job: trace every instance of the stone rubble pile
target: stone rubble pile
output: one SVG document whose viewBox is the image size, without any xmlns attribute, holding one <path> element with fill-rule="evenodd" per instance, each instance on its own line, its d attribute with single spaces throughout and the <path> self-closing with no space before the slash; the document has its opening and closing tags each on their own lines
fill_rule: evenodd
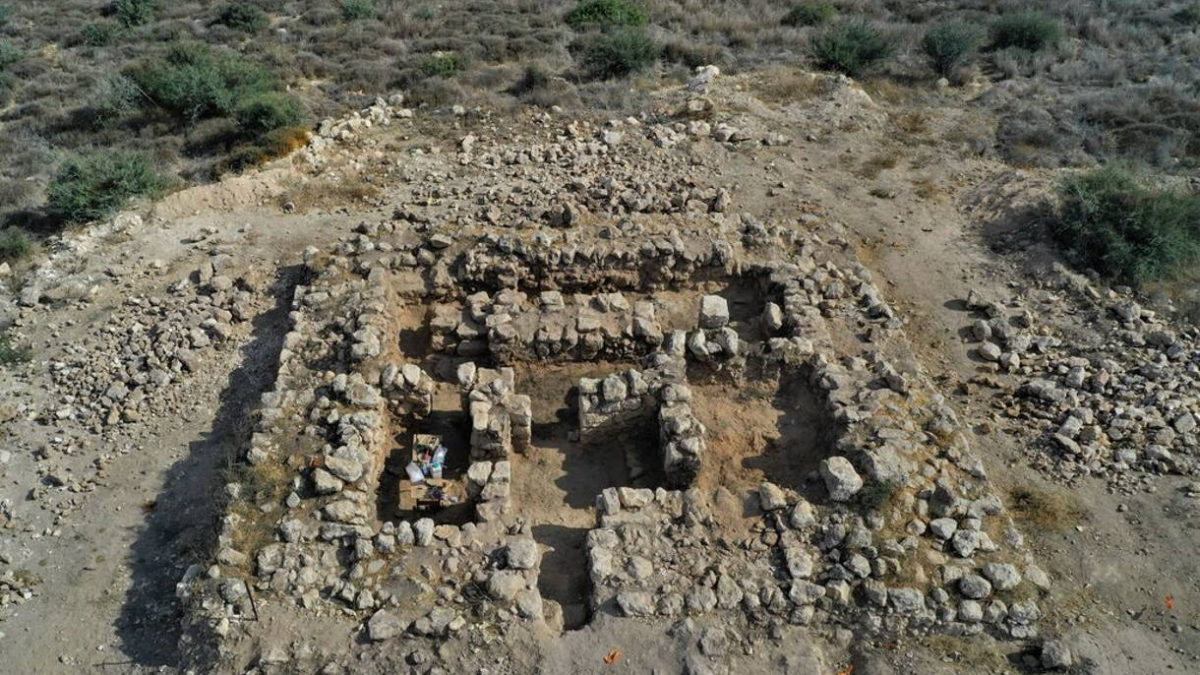
<svg viewBox="0 0 1200 675">
<path fill-rule="evenodd" d="M 426 416 L 431 412 L 435 381 L 417 365 L 412 363 L 399 366 L 391 364 L 384 368 L 380 376 L 380 387 L 389 404 L 389 408 L 394 415 L 401 416 L 411 415 L 421 417 Z"/>
<path fill-rule="evenodd" d="M 73 420 L 97 431 L 118 424 L 136 422 L 149 415 L 170 414 L 181 401 L 181 391 L 175 387 L 199 372 L 205 354 L 227 342 L 247 319 L 257 314 L 263 304 L 262 283 L 255 275 L 232 276 L 234 261 L 228 255 L 218 255 L 205 262 L 190 279 L 171 285 L 169 296 L 130 296 L 87 341 L 64 346 L 64 355 L 49 362 L 49 371 L 59 402 L 56 408 L 46 413 L 55 420 Z"/>
<path fill-rule="evenodd" d="M 7 568 L 0 576 L 0 609 L 6 609 L 23 603 L 33 598 L 37 594 L 36 587 L 39 583 L 37 579 L 25 573 Z"/>
<path fill-rule="evenodd" d="M 378 97 L 371 106 L 351 113 L 343 118 L 323 120 L 319 123 L 315 132 L 310 138 L 307 146 L 296 153 L 300 160 L 316 168 L 323 166 L 327 161 L 326 153 L 331 147 L 352 142 L 373 127 L 390 125 L 395 119 L 411 119 L 414 113 L 411 109 L 404 107 L 404 95 L 394 94 L 385 99 Z"/>
<path fill-rule="evenodd" d="M 998 419 L 1025 428 L 1031 421 L 1042 433 L 1035 462 L 1068 478 L 1091 474 L 1102 476 L 1117 484 L 1136 482 L 1138 472 L 1194 475 L 1198 468 L 1197 460 L 1200 399 L 1189 384 L 1200 383 L 1200 338 L 1193 329 L 1180 331 L 1127 296 L 1100 292 L 1083 279 L 1058 266 L 1042 279 L 1043 287 L 1001 303 L 971 295 L 966 306 L 978 316 L 966 332 L 983 367 L 1004 376 L 1005 395 L 994 400 Z M 1067 302 L 1084 310 L 1078 317 L 1046 310 Z M 1052 316 L 1061 317 L 1056 323 L 1043 318 Z"/>
</svg>

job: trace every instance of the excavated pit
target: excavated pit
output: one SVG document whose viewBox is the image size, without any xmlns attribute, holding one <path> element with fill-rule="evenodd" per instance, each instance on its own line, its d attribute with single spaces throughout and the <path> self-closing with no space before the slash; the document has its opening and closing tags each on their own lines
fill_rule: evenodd
<svg viewBox="0 0 1200 675">
<path fill-rule="evenodd" d="M 578 379 L 602 377 L 630 366 L 618 363 L 569 363 L 543 366 L 527 363 L 518 368 L 518 383 L 531 396 L 533 415 L 533 443 L 526 453 L 514 456 L 512 498 L 521 516 L 530 524 L 534 540 L 545 547 L 538 584 L 543 598 L 557 602 L 562 609 L 564 629 L 574 629 L 585 625 L 590 617 L 588 602 L 590 591 L 585 543 L 587 533 L 595 524 L 595 497 L 606 488 L 627 486 L 656 487 L 664 483 L 660 472 L 649 472 L 633 480 L 624 455 L 632 445 L 650 466 L 656 450 L 656 434 L 651 434 L 648 421 L 625 430 L 623 447 L 578 439 Z"/>
<path fill-rule="evenodd" d="M 692 382 L 693 407 L 697 416 L 707 429 L 708 455 L 699 482 L 706 487 L 723 486 L 733 491 L 754 489 L 765 480 L 802 494 L 812 501 L 824 501 L 818 481 L 810 480 L 821 461 L 833 453 L 833 423 L 826 408 L 812 387 L 810 374 L 797 370 L 769 377 L 731 381 Z"/>
<path fill-rule="evenodd" d="M 531 442 L 524 451 L 511 454 L 511 508 L 528 525 L 535 541 L 544 548 L 537 587 L 543 598 L 560 606 L 565 630 L 586 626 L 593 612 L 586 545 L 587 532 L 596 526 L 596 497 L 607 488 L 657 488 L 671 485 L 662 468 L 656 403 L 626 415 L 617 415 L 593 429 L 581 430 L 580 382 L 599 381 L 637 368 L 654 346 L 620 360 L 585 360 L 577 354 L 507 354 L 481 350 L 477 343 L 468 349 L 446 349 L 447 338 L 429 325 L 456 313 L 470 316 L 465 303 L 408 304 L 396 310 L 398 359 L 420 365 L 435 381 L 428 414 L 390 417 L 392 445 L 379 482 L 378 507 L 380 521 L 415 521 L 428 515 L 437 524 L 463 525 L 477 518 L 464 486 L 471 455 L 471 422 L 466 394 L 454 383 L 456 370 L 469 361 L 481 368 L 514 368 L 516 392 L 531 398 Z M 745 491 L 767 480 L 804 493 L 813 491 L 811 477 L 821 459 L 830 454 L 831 423 L 810 384 L 808 372 L 762 372 L 752 360 L 749 373 L 725 371 L 716 363 L 688 362 L 682 382 L 691 386 L 696 418 L 707 428 L 708 450 L 696 484 Z M 685 288 L 622 295 L 629 307 L 649 304 L 663 333 L 696 330 L 701 296 L 714 295 L 723 298 L 728 308 L 728 326 L 744 344 L 757 345 L 769 335 L 761 320 L 767 302 L 758 279 L 733 276 Z M 431 514 L 398 507 L 413 438 L 424 433 L 439 437 L 449 452 L 444 472 L 459 503 Z M 585 302 L 568 297 L 566 307 Z"/>
<path fill-rule="evenodd" d="M 470 415 L 462 409 L 461 398 L 452 385 L 438 382 L 430 413 L 420 418 L 404 421 L 392 419 L 391 429 L 397 430 L 391 435 L 392 445 L 387 455 L 379 485 L 378 511 L 380 521 L 416 520 L 427 515 L 433 518 L 436 523 L 461 525 L 474 519 L 473 506 L 464 499 L 460 503 L 431 514 L 419 513 L 401 504 L 400 487 L 405 476 L 405 467 L 410 460 L 409 451 L 418 435 L 431 435 L 439 437 L 448 450 L 443 476 L 458 486 L 454 493 L 456 497 L 465 497 L 465 490 L 462 486 L 469 465 L 470 443 Z"/>
</svg>

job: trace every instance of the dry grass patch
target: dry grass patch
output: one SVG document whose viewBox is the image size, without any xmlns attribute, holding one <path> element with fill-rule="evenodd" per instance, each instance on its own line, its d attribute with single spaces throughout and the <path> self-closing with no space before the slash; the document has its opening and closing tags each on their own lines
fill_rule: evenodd
<svg viewBox="0 0 1200 675">
<path fill-rule="evenodd" d="M 315 209 L 325 209 L 341 206 L 368 203 L 378 199 L 381 193 L 378 187 L 361 178 L 355 177 L 340 181 L 320 180 L 295 186 L 277 198 L 278 205 L 288 212 L 305 213 Z"/>
<path fill-rule="evenodd" d="M 997 673 L 1014 672 L 1012 667 L 996 640 L 986 635 L 982 635 L 966 638 L 943 635 L 936 635 L 925 638 L 922 642 L 932 653 L 940 655 L 944 662 L 969 665 L 972 672 L 986 672 Z"/>
<path fill-rule="evenodd" d="M 818 95 L 821 88 L 821 77 L 794 69 L 771 69 L 750 81 L 750 88 L 757 98 L 766 103 L 782 104 L 808 100 Z"/>
<path fill-rule="evenodd" d="M 913 181 L 914 193 L 917 197 L 923 200 L 936 200 L 940 201 L 944 198 L 945 192 L 933 178 L 926 177 Z"/>
<path fill-rule="evenodd" d="M 899 152 L 893 148 L 888 148 L 873 155 L 863 162 L 857 173 L 861 178 L 868 179 L 875 179 L 882 171 L 896 168 L 899 164 L 901 158 Z"/>
<path fill-rule="evenodd" d="M 241 485 L 242 498 L 231 505 L 229 511 L 239 516 L 241 521 L 234 534 L 233 548 L 249 555 L 255 554 L 260 548 L 275 541 L 275 520 L 259 508 L 260 504 L 281 502 L 286 490 L 290 489 L 292 479 L 298 469 L 280 461 L 267 461 L 260 464 L 236 463 L 227 470 L 227 480 Z"/>
<path fill-rule="evenodd" d="M 898 106 L 913 103 L 919 92 L 912 87 L 907 86 L 887 77 L 879 76 L 861 79 L 861 87 L 875 102 Z"/>
<path fill-rule="evenodd" d="M 900 113 L 893 113 L 889 115 L 890 126 L 894 131 L 897 139 L 905 143 L 915 144 L 930 143 L 934 140 L 929 135 L 929 120 L 926 113 L 919 111 L 911 111 Z"/>
<path fill-rule="evenodd" d="M 1051 492 L 1034 487 L 1023 486 L 1010 489 L 1007 494 L 1007 505 L 1014 519 L 1020 524 L 1036 531 L 1049 532 L 1062 532 L 1079 523 L 1087 518 L 1087 512 L 1075 495 L 1063 489 Z"/>
</svg>

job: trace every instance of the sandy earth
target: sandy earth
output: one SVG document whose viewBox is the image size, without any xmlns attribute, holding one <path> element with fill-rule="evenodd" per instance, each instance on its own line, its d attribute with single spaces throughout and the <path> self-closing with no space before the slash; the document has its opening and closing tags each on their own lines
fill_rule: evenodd
<svg viewBox="0 0 1200 675">
<path fill-rule="evenodd" d="M 0 614 L 0 673 L 151 672 L 176 664 L 174 585 L 191 558 L 214 535 L 214 495 L 224 461 L 246 436 L 247 414 L 272 376 L 286 312 L 290 273 L 305 246 L 334 242 L 361 220 L 412 200 L 420 182 L 386 185 L 381 207 L 350 203 L 330 211 L 283 214 L 276 197 L 313 179 L 283 166 L 267 175 L 185 191 L 148 210 L 143 224 L 107 236 L 83 259 L 65 252 L 49 263 L 50 270 L 96 280 L 90 299 L 23 313 L 20 328 L 34 347 L 34 362 L 3 377 L 4 400 L 29 402 L 34 410 L 52 399 L 46 365 L 66 345 L 79 343 L 131 294 L 154 294 L 186 275 L 214 247 L 232 252 L 240 269 L 257 268 L 277 281 L 258 307 L 262 313 L 212 356 L 180 394 L 180 414 L 135 424 L 128 434 L 103 441 L 68 422 L 9 421 L 4 428 L 13 459 L 0 469 L 0 499 L 13 499 L 17 518 L 0 532 L 1 568 L 25 569 L 41 579 L 33 599 Z M 951 381 L 968 380 L 977 370 L 957 332 L 966 320 L 957 302 L 972 288 L 1000 292 L 1023 273 L 1013 257 L 1000 258 L 987 248 L 996 230 L 1020 228 L 1019 207 L 1028 194 L 1040 194 L 1049 178 L 963 155 L 953 143 L 936 141 L 943 118 L 933 111 L 922 143 L 904 147 L 896 165 L 864 179 L 860 164 L 895 144 L 880 112 L 855 128 L 843 119 L 817 120 L 804 103 L 770 108 L 740 91 L 726 103 L 747 122 L 801 139 L 792 145 L 731 152 L 716 146 L 724 181 L 738 186 L 738 208 L 799 226 L 816 205 L 849 229 L 852 244 L 907 322 L 907 331 L 929 374 Z M 1182 479 L 1164 477 L 1153 494 L 1109 495 L 1102 482 L 1085 480 L 1071 489 L 1084 517 L 1059 531 L 1025 531 L 1054 582 L 1045 631 L 1064 634 L 1097 673 L 1200 672 L 1200 575 L 1195 564 L 1197 503 L 1179 493 Z M 678 655 L 662 647 L 662 627 L 637 629 L 624 625 L 593 624 L 541 645 L 544 672 L 678 672 Z M 932 640 L 850 645 L 860 672 L 984 672 L 1023 665 L 1019 654 L 997 662 L 1010 649 L 981 638 L 956 642 Z M 566 501 L 571 509 L 538 515 L 541 541 L 553 546 L 542 567 L 569 566 L 582 554 L 573 548 L 587 511 L 578 494 L 595 494 L 594 485 L 521 484 L 537 475 L 562 475 L 564 463 L 586 459 L 540 450 L 515 469 L 517 486 L 535 505 Z M 1001 495 L 1008 487 L 1032 484 L 1057 489 L 1023 461 L 1019 437 L 978 433 L 973 441 Z M 96 456 L 111 454 L 93 489 L 76 493 L 51 487 L 49 496 L 30 500 L 30 492 L 45 487 L 34 453 L 57 436 L 76 439 L 57 461 L 77 475 L 96 475 Z M 834 672 L 838 667 L 812 646 L 795 640 L 788 655 L 747 655 L 745 672 Z M 764 430 L 728 456 L 769 447 L 781 428 L 785 443 L 817 443 L 779 419 L 768 395 L 750 407 L 750 418 Z M 534 409 L 543 431 L 534 444 L 554 444 L 555 397 L 566 393 L 550 390 Z M 986 401 L 956 395 L 951 401 L 972 424 L 987 417 Z M 113 279 L 102 273 L 113 262 L 140 269 L 158 260 L 162 271 Z M 570 581 L 548 578 L 543 593 L 570 608 Z M 721 425 L 722 410 L 704 410 L 717 445 L 737 442 Z M 730 468 L 749 482 L 762 469 L 747 461 Z M 599 661 L 614 648 L 625 656 L 612 668 Z"/>
</svg>

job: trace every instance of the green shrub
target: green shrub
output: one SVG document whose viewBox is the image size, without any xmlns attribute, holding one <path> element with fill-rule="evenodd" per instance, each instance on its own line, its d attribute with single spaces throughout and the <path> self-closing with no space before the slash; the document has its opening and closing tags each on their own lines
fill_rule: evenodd
<svg viewBox="0 0 1200 675">
<path fill-rule="evenodd" d="M 420 66 L 420 71 L 426 77 L 438 77 L 449 78 L 463 69 L 465 65 L 461 56 L 456 52 L 436 52 L 422 59 Z"/>
<path fill-rule="evenodd" d="M 624 76 L 647 68 L 658 59 L 661 49 L 643 30 L 634 28 L 623 28 L 593 36 L 584 43 L 579 59 L 583 70 L 591 79 L 608 79 Z"/>
<path fill-rule="evenodd" d="M 647 24 L 649 19 L 648 15 L 642 7 L 623 0 L 581 0 L 565 17 L 565 21 L 576 30 L 589 26 L 597 26 L 605 28 L 621 26 L 641 26 Z"/>
<path fill-rule="evenodd" d="M 239 104 L 234 113 L 234 117 L 242 133 L 251 137 L 258 137 L 277 129 L 298 126 L 304 118 L 304 111 L 299 101 L 293 96 L 280 92 L 266 92 L 256 95 Z"/>
<path fill-rule="evenodd" d="M 134 152 L 105 150 L 70 157 L 62 163 L 47 189 L 49 211 L 67 222 L 83 222 L 104 218 L 118 211 L 133 197 L 149 193 L 160 187 L 161 183 L 145 156 Z"/>
<path fill-rule="evenodd" d="M 217 164 L 215 168 L 215 177 L 230 171 L 238 172 L 261 165 L 269 161 L 286 155 L 304 146 L 308 141 L 310 136 L 307 127 L 293 126 L 275 129 L 264 134 L 252 142 L 236 147 L 227 158 Z"/>
<path fill-rule="evenodd" d="M 181 43 L 172 47 L 164 57 L 150 60 L 129 72 L 129 76 L 154 103 L 184 123 L 191 124 L 205 117 L 231 114 L 238 105 L 254 95 L 271 90 L 275 87 L 275 80 L 265 69 L 230 51 L 214 50 L 206 45 L 194 43 Z"/>
<path fill-rule="evenodd" d="M 217 15 L 215 23 L 248 33 L 256 33 L 261 31 L 269 25 L 269 18 L 265 12 L 257 6 L 246 2 L 233 2 L 222 6 Z"/>
<path fill-rule="evenodd" d="M 1200 259 L 1200 196 L 1170 191 L 1151 190 L 1144 187 L 1126 170 L 1109 166 L 1068 179 L 1061 188 L 1062 202 L 1049 230 L 1068 260 L 1077 267 L 1093 269 L 1105 277 L 1127 283 L 1138 284 L 1170 276 Z"/>
<path fill-rule="evenodd" d="M 882 510 L 886 507 L 890 507 L 901 487 L 900 483 L 891 480 L 877 481 L 873 480 L 867 482 L 858 494 L 858 500 L 863 506 L 872 511 Z"/>
<path fill-rule="evenodd" d="M 0 231 L 0 261 L 13 261 L 22 259 L 29 255 L 32 245 L 28 236 L 21 230 L 13 228 Z"/>
<path fill-rule="evenodd" d="M 1200 4 L 1191 4 L 1183 7 L 1172 14 L 1172 19 L 1181 24 L 1191 27 L 1200 24 Z"/>
<path fill-rule="evenodd" d="M 1040 12 L 1029 10 L 1001 16 L 992 26 L 993 46 L 998 49 L 1014 47 L 1031 51 L 1037 51 L 1056 44 L 1062 37 L 1062 28 L 1058 21 Z"/>
<path fill-rule="evenodd" d="M 810 52 L 820 68 L 835 70 L 851 76 L 858 76 L 895 52 L 895 38 L 861 19 L 856 19 L 839 23 L 824 29 L 813 37 L 810 43 Z"/>
<path fill-rule="evenodd" d="M 92 107 L 99 122 L 106 123 L 120 118 L 137 110 L 141 94 L 140 88 L 131 79 L 123 75 L 116 74 L 105 77 L 97 84 L 93 93 L 93 102 Z"/>
<path fill-rule="evenodd" d="M 7 26 L 11 20 L 12 12 L 11 7 L 6 3 L 0 3 L 0 28 L 3 28 Z"/>
<path fill-rule="evenodd" d="M 115 0 L 113 5 L 116 18 L 119 23 L 126 27 L 135 27 L 145 25 L 152 21 L 157 7 L 157 0 Z"/>
<path fill-rule="evenodd" d="M 24 58 L 24 52 L 7 40 L 0 40 L 0 72 L 4 71 Z"/>
<path fill-rule="evenodd" d="M 0 105 L 6 105 L 11 101 L 18 84 L 16 77 L 10 73 L 6 73 L 0 70 Z"/>
<path fill-rule="evenodd" d="M 15 346 L 8 328 L 0 330 L 0 366 L 9 366 L 28 361 L 30 357 L 30 352 L 28 348 Z"/>
<path fill-rule="evenodd" d="M 95 21 L 84 25 L 80 30 L 79 38 L 81 43 L 88 46 L 95 47 L 101 47 L 110 45 L 115 42 L 116 38 L 119 33 L 119 27 L 116 23 L 109 21 Z"/>
<path fill-rule="evenodd" d="M 373 0 L 340 0 L 340 7 L 343 19 L 350 21 L 370 19 L 376 16 L 377 11 Z"/>
<path fill-rule="evenodd" d="M 922 49 L 937 74 L 948 77 L 958 68 L 969 62 L 984 40 L 984 31 L 976 25 L 957 21 L 937 23 L 926 32 L 921 43 Z"/>
<path fill-rule="evenodd" d="M 793 6 L 784 16 L 781 21 L 783 25 L 795 27 L 823 25 L 829 23 L 837 17 L 837 9 L 832 3 L 811 0 Z"/>
</svg>

